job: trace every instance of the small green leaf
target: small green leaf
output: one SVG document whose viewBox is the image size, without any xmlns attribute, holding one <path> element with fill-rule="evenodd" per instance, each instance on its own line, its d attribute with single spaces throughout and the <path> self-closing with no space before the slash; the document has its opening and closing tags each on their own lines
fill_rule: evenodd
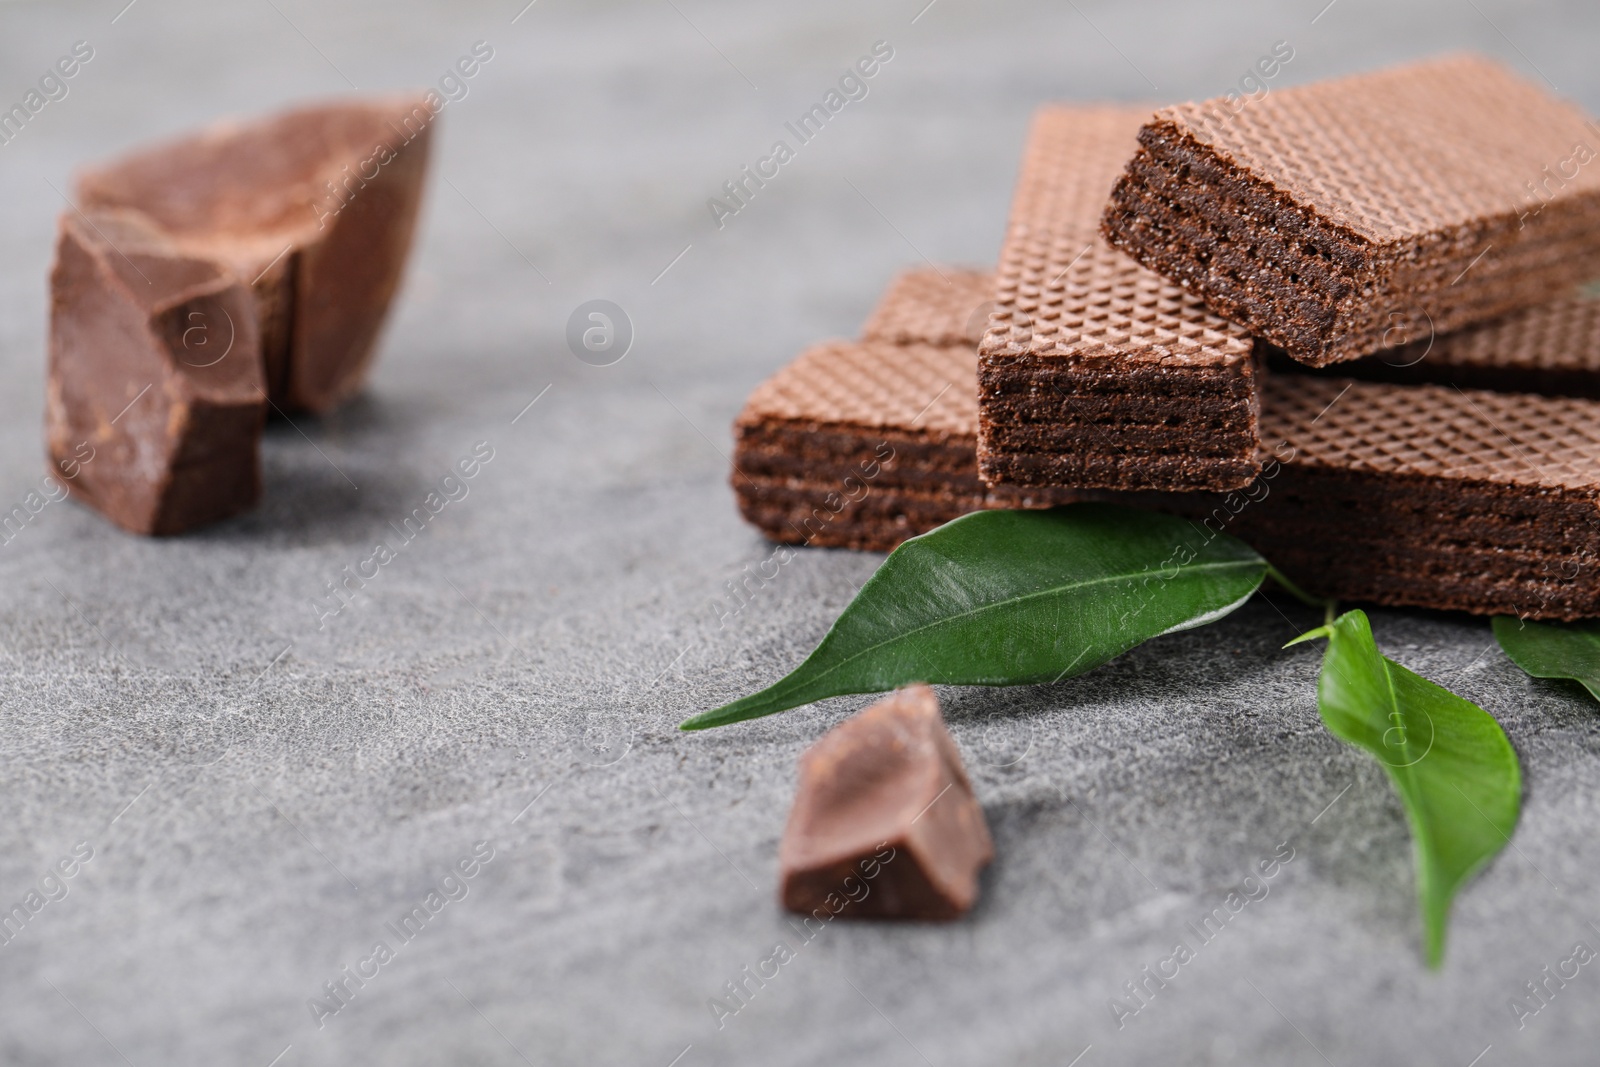
<svg viewBox="0 0 1600 1067">
<path fill-rule="evenodd" d="M 686 720 L 681 729 L 703 729 L 770 714 L 833 696 L 886 691 L 913 682 L 959 685 L 1003 685 L 1048 683 L 1086 672 L 1150 638 L 1214 621 L 1240 606 L 1263 581 L 1267 563 L 1243 542 L 1174 517 L 1097 504 L 1080 504 L 1046 511 L 983 511 L 966 515 L 899 546 L 865 585 L 814 651 L 796 670 L 768 689 Z"/>
<path fill-rule="evenodd" d="M 1366 750 L 1382 763 L 1400 797 L 1412 831 L 1417 886 L 1428 965 L 1436 968 L 1442 959 L 1449 908 L 1457 890 L 1507 844 L 1518 817 L 1521 792 L 1520 766 L 1510 742 L 1492 717 L 1477 706 L 1378 654 L 1365 613 L 1354 610 L 1290 643 L 1326 636 L 1329 642 L 1318 684 L 1318 704 L 1324 722 L 1335 737 Z"/>
<path fill-rule="evenodd" d="M 1495 617 L 1492 622 L 1494 633 L 1501 648 L 1516 665 L 1533 677 L 1571 679 L 1580 682 L 1596 699 L 1600 699 L 1600 623 L 1555 624 L 1521 620 L 1514 617 Z"/>
</svg>

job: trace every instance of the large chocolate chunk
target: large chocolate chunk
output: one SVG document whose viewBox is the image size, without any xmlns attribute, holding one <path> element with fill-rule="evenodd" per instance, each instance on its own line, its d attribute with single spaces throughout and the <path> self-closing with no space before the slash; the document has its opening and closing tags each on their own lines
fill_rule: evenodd
<svg viewBox="0 0 1600 1067">
<path fill-rule="evenodd" d="M 222 266 L 187 254 L 137 215 L 111 211 L 63 217 L 53 273 L 47 417 L 48 446 L 56 469 L 70 488 L 120 526 L 142 534 L 172 534 L 246 510 L 255 503 L 261 491 L 258 446 L 266 409 L 260 338 L 251 291 Z"/>
<path fill-rule="evenodd" d="M 801 756 L 799 788 L 780 847 L 781 899 L 785 908 L 821 919 L 834 916 L 953 920 L 968 910 L 977 899 L 979 871 L 993 858 L 992 842 L 958 752 L 943 723 L 935 693 L 926 685 L 914 685 L 891 695 L 829 731 Z"/>
<path fill-rule="evenodd" d="M 388 306 L 397 288 L 415 228 L 434 115 L 420 96 L 306 106 L 248 124 L 228 123 L 134 153 L 81 174 L 76 188 L 83 209 L 126 208 L 143 213 L 187 254 L 220 262 L 254 290 L 262 334 L 268 391 L 274 404 L 288 411 L 325 412 L 351 396 L 363 383 Z"/>
<path fill-rule="evenodd" d="M 1476 56 L 1458 56 L 1277 91 L 1238 107 L 1222 99 L 1161 109 L 1150 119 L 1104 214 L 1104 234 L 1112 243 L 1202 298 L 1211 310 L 1317 367 L 1374 353 L 1396 337 L 1441 334 L 1542 302 L 1600 274 L 1600 169 L 1592 165 L 1600 123 L 1498 64 Z"/>
</svg>

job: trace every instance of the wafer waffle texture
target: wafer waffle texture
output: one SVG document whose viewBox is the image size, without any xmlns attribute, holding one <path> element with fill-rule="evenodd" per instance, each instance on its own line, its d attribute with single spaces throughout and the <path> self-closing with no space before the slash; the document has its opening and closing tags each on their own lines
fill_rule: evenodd
<svg viewBox="0 0 1600 1067">
<path fill-rule="evenodd" d="M 1401 385 L 1306 375 L 1272 375 L 1263 383 L 1261 473 L 1242 491 L 1188 493 L 1057 490 L 1051 496 L 1011 499 L 986 490 L 976 476 L 977 416 L 971 390 L 977 363 L 968 325 L 984 291 L 984 274 L 944 270 L 951 286 L 929 271 L 912 271 L 894 283 L 859 342 L 833 342 L 811 349 L 754 392 L 737 422 L 734 485 L 744 516 L 775 541 L 885 550 L 969 511 L 1095 499 L 1171 511 L 1194 518 L 1201 538 L 1224 531 L 1244 538 L 1309 591 L 1338 599 L 1568 620 L 1600 615 L 1600 404 L 1590 400 L 1464 390 L 1448 385 Z M 1503 323 L 1440 346 L 1437 354 L 1464 353 L 1489 363 L 1516 338 L 1559 337 L 1578 347 L 1546 360 L 1567 367 L 1600 366 L 1600 337 L 1568 328 L 1572 310 L 1558 303 L 1545 323 L 1532 311 L 1515 334 Z"/>
<path fill-rule="evenodd" d="M 1276 91 L 1236 111 L 1217 100 L 1163 108 L 1149 120 L 1105 211 L 1103 233 L 1110 242 L 1203 299 L 1211 310 L 1310 365 L 1320 366 L 1368 355 L 1394 331 L 1442 334 L 1547 301 L 1567 287 L 1600 275 L 1600 123 L 1487 58 L 1461 55 Z"/>
<path fill-rule="evenodd" d="M 1576 290 L 1547 304 L 1523 310 L 1485 324 L 1441 336 L 1429 332 L 1412 339 L 1397 325 L 1392 344 L 1376 355 L 1325 369 L 1328 373 L 1379 381 L 1449 383 L 1470 388 L 1600 399 L 1600 292 Z M 1271 360 L 1278 366 L 1293 370 L 1274 353 Z"/>
<path fill-rule="evenodd" d="M 1079 493 L 1063 490 L 990 489 L 979 479 L 974 451 L 977 422 L 976 345 L 992 307 L 993 273 L 947 267 L 910 271 L 897 278 L 856 341 L 830 341 L 812 347 L 754 391 L 735 422 L 733 486 L 743 515 L 776 541 L 883 550 L 961 514 L 989 507 L 1042 507 L 1078 499 Z"/>
<path fill-rule="evenodd" d="M 1100 213 L 1150 111 L 1139 106 L 1048 107 L 1037 113 L 1028 137 L 996 283 L 996 314 L 982 344 L 978 375 L 980 476 L 990 485 L 1127 489 L 1238 489 L 1258 472 L 1256 378 L 1252 340 L 1246 331 L 1209 312 L 1199 299 L 1110 246 L 1096 231 Z"/>
<path fill-rule="evenodd" d="M 1281 469 L 1270 462 L 1247 493 L 1208 501 L 1207 525 L 1239 535 L 1313 594 L 1351 600 L 1541 618 L 1573 619 L 1600 615 L 1600 404 L 1592 400 L 1274 374 L 1263 387 L 1263 445 L 1282 460 Z M 1192 517 L 1202 514 L 1190 500 L 1155 501 Z"/>
</svg>

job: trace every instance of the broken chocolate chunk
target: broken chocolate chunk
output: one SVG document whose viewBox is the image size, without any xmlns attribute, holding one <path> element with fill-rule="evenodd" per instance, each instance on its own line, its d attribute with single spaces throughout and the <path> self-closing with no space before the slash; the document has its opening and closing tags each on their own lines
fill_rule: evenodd
<svg viewBox="0 0 1600 1067">
<path fill-rule="evenodd" d="M 125 529 L 142 534 L 174 534 L 253 507 L 261 492 L 259 441 L 266 410 L 259 332 L 251 291 L 217 263 L 189 256 L 137 214 L 105 211 L 62 218 L 53 272 L 46 434 L 54 468 L 71 490 Z"/>
<path fill-rule="evenodd" d="M 914 685 L 895 693 L 829 731 L 806 751 L 800 762 L 800 783 L 780 847 L 781 900 L 788 910 L 822 919 L 840 916 L 940 920 L 955 919 L 971 908 L 978 894 L 978 873 L 993 857 L 993 844 L 957 749 L 944 724 L 934 691 L 926 685 Z"/>
<path fill-rule="evenodd" d="M 112 208 L 141 212 L 187 255 L 219 262 L 254 290 L 271 403 L 285 411 L 326 412 L 353 395 L 363 383 L 386 312 L 400 282 L 419 208 L 434 114 L 421 95 L 307 106 L 248 123 L 228 123 L 136 152 L 81 174 L 76 187 L 84 211 Z"/>
<path fill-rule="evenodd" d="M 259 439 L 266 410 L 324 413 L 356 393 L 363 381 L 412 242 L 435 113 L 421 95 L 303 107 L 252 123 L 229 123 L 137 152 L 82 174 L 77 186 L 80 205 L 63 217 L 52 284 L 48 435 L 53 461 L 79 495 L 125 529 L 146 534 L 174 534 L 247 510 L 260 497 Z"/>
</svg>

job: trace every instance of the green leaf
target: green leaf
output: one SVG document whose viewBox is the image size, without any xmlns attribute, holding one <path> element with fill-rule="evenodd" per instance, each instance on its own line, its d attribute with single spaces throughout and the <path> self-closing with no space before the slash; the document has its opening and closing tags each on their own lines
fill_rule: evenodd
<svg viewBox="0 0 1600 1067">
<path fill-rule="evenodd" d="M 898 547 L 864 586 L 811 655 L 795 671 L 767 689 L 684 721 L 682 729 L 710 728 L 777 712 L 832 696 L 887 691 L 909 683 L 1000 685 L 1048 683 L 1089 671 L 1149 638 L 1215 621 L 1241 605 L 1262 584 L 1267 562 L 1236 539 L 1178 518 L 1098 504 L 1079 504 L 1047 511 L 980 511 L 959 518 Z"/>
<path fill-rule="evenodd" d="M 1417 886 L 1428 966 L 1437 967 L 1442 959 L 1449 908 L 1457 890 L 1508 843 L 1520 809 L 1521 783 L 1519 764 L 1510 742 L 1494 719 L 1479 707 L 1378 654 L 1366 615 L 1357 609 L 1291 643 L 1325 636 L 1329 641 L 1318 683 L 1318 704 L 1323 721 L 1335 736 L 1368 752 L 1382 763 L 1402 801 L 1412 832 Z"/>
<path fill-rule="evenodd" d="M 1492 623 L 1495 636 L 1501 648 L 1516 665 L 1533 677 L 1571 679 L 1580 682 L 1596 699 L 1600 699 L 1600 623 L 1555 624 L 1520 620 L 1514 617 L 1495 617 Z"/>
</svg>

